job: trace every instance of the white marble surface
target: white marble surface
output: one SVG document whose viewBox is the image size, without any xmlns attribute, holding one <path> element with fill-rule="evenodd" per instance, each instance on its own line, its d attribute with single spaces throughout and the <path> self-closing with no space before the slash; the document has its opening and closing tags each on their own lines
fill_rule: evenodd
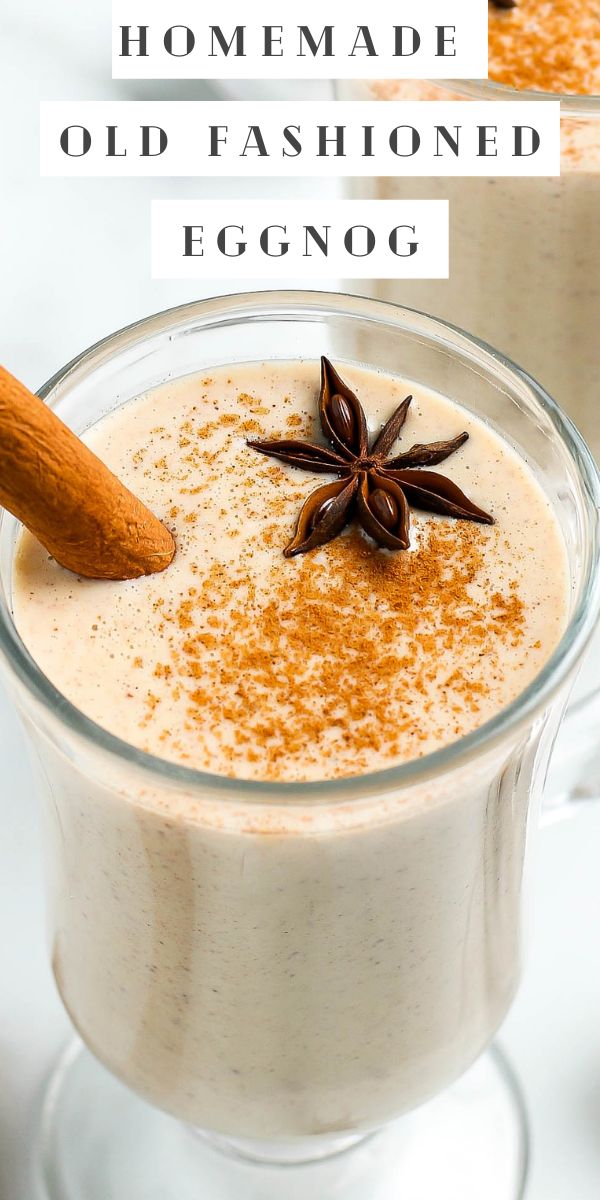
<svg viewBox="0 0 600 1200">
<path fill-rule="evenodd" d="M 0 212 L 0 360 L 35 388 L 82 348 L 120 326 L 149 313 L 223 288 L 152 282 L 149 277 L 149 197 L 233 193 L 236 186 L 185 181 L 40 181 L 37 172 L 37 106 L 40 98 L 107 97 L 114 93 L 109 76 L 106 13 L 109 0 L 95 0 L 85 5 L 59 0 L 50 8 L 39 0 L 4 0 L 0 14 L 0 110 L 2 117 Z M 600 808 L 589 808 L 568 822 L 557 824 L 542 833 L 535 885 L 536 910 L 529 967 L 524 984 L 502 1037 L 520 1074 L 530 1108 L 535 1156 L 527 1200 L 598 1200 L 600 1186 Z M 25 1175 L 33 1107 L 43 1079 L 68 1029 L 46 962 L 36 806 L 22 737 L 14 712 L 0 692 L 0 1200 L 28 1200 Z M 264 185 L 247 186 L 247 194 L 263 194 Z M 159 94 L 157 86 L 136 94 Z"/>
</svg>

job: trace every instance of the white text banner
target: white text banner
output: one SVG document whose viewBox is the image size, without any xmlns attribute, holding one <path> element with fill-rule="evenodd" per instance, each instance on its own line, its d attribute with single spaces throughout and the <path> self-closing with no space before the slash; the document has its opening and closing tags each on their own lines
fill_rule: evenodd
<svg viewBox="0 0 600 1200">
<path fill-rule="evenodd" d="M 156 279 L 288 279 L 313 280 L 333 277 L 352 278 L 447 278 L 449 261 L 448 201 L 442 200 L 399 201 L 238 199 L 234 200 L 154 200 L 152 206 L 152 276 Z"/>
<path fill-rule="evenodd" d="M 222 0 L 200 4 L 195 0 L 113 0 L 113 77 L 124 79 L 298 79 L 487 78 L 488 0 L 404 0 L 400 5 L 384 0 L 303 0 L 298 4 L 283 4 L 278 0 Z"/>
<path fill-rule="evenodd" d="M 560 174 L 560 102 L 487 101 L 483 102 L 305 102 L 174 101 L 88 102 L 44 102 L 41 106 L 41 172 L 48 176 L 272 177 L 277 176 L 550 176 Z"/>
</svg>

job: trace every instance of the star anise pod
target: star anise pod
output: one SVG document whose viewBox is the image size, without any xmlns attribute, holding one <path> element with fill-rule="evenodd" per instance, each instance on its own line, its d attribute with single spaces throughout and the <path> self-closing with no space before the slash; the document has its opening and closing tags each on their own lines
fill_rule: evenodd
<svg viewBox="0 0 600 1200">
<path fill-rule="evenodd" d="M 339 479 L 312 492 L 301 510 L 294 537 L 283 552 L 288 558 L 332 541 L 353 518 L 381 546 L 391 550 L 403 550 L 409 547 L 409 506 L 455 518 L 493 524 L 493 518 L 477 506 L 449 478 L 425 468 L 441 463 L 468 440 L 468 433 L 463 432 L 451 440 L 414 445 L 402 453 L 389 456 L 408 416 L 412 395 L 403 400 L 382 429 L 371 448 L 365 414 L 359 399 L 344 382 L 327 358 L 321 359 L 321 387 L 319 401 L 319 414 L 322 430 L 331 446 L 291 439 L 248 441 L 248 445 L 262 453 L 304 470 L 339 475 Z"/>
</svg>

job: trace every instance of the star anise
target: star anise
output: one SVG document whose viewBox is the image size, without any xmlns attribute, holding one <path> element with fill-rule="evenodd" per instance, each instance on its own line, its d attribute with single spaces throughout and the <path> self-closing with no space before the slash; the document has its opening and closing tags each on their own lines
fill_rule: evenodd
<svg viewBox="0 0 600 1200">
<path fill-rule="evenodd" d="M 371 448 L 365 414 L 359 399 L 344 382 L 326 357 L 321 359 L 321 387 L 319 401 L 319 415 L 323 433 L 332 446 L 290 439 L 249 441 L 248 445 L 262 453 L 304 470 L 338 475 L 339 479 L 312 492 L 301 510 L 294 537 L 283 552 L 287 558 L 302 553 L 333 540 L 353 517 L 379 545 L 391 550 L 403 550 L 409 547 L 409 506 L 456 518 L 492 524 L 493 518 L 469 500 L 457 485 L 441 474 L 423 469 L 442 462 L 468 441 L 468 433 L 462 432 L 452 440 L 413 445 L 410 449 L 390 458 L 391 451 L 405 423 L 412 399 L 410 395 L 404 399 L 382 429 Z"/>
</svg>

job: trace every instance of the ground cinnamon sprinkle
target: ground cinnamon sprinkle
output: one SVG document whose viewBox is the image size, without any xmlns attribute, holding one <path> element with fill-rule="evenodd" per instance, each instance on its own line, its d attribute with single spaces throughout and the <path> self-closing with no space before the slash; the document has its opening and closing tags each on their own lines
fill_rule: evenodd
<svg viewBox="0 0 600 1200">
<path fill-rule="evenodd" d="M 433 736 L 447 740 L 448 712 L 455 714 L 455 735 L 479 724 L 481 704 L 501 667 L 502 649 L 523 641 L 523 606 L 515 592 L 487 594 L 481 583 L 486 542 L 498 532 L 468 524 L 431 523 L 416 551 L 394 555 L 376 550 L 365 537 L 353 530 L 317 554 L 272 568 L 267 601 L 258 597 L 246 565 L 241 561 L 237 579 L 215 562 L 197 587 L 172 610 L 161 612 L 173 628 L 166 641 L 171 655 L 172 679 L 186 690 L 186 730 L 193 730 L 201 748 L 216 739 L 234 771 L 239 758 L 258 764 L 264 779 L 298 774 L 326 758 L 337 764 L 330 774 L 346 774 L 365 769 L 373 756 L 396 761 L 420 755 Z M 455 665 L 445 677 L 438 667 L 443 656 Z M 219 618 L 217 633 L 206 627 L 217 614 Z"/>
<path fill-rule="evenodd" d="M 59 570 L 30 538 L 20 567 L 28 600 L 25 636 L 49 677 L 89 715 L 137 747 L 198 769 L 244 778 L 280 780 L 323 779 L 385 768 L 441 748 L 496 715 L 530 683 L 558 642 L 568 609 L 562 537 L 533 478 L 511 450 L 473 417 L 436 394 L 393 377 L 347 366 L 375 435 L 410 389 L 415 399 L 400 441 L 404 447 L 470 431 L 469 441 L 448 460 L 447 474 L 497 519 L 493 527 L 411 511 L 411 549 L 394 553 L 380 549 L 354 526 L 323 548 L 288 561 L 283 555 L 304 501 L 326 478 L 263 457 L 246 444 L 248 436 L 322 438 L 317 419 L 318 363 L 272 363 L 240 366 L 235 382 L 218 370 L 208 391 L 199 377 L 180 381 L 132 403 L 125 437 L 119 416 L 98 427 L 97 449 L 122 479 L 140 481 L 148 507 L 167 516 L 177 537 L 177 556 L 168 572 L 128 584 L 88 585 Z M 75 613 L 79 635 L 66 656 L 58 628 L 71 628 Z"/>
<path fill-rule="evenodd" d="M 184 454 L 156 458 L 161 478 L 173 481 L 180 556 L 189 553 L 186 539 L 197 524 L 199 537 L 207 536 L 205 522 L 217 519 L 224 542 L 239 540 L 239 554 L 189 560 L 190 586 L 176 596 L 159 594 L 152 607 L 152 639 L 157 646 L 139 723 L 148 750 L 159 739 L 162 754 L 209 768 L 217 760 L 221 772 L 267 779 L 320 777 L 347 775 L 417 757 L 473 729 L 496 712 L 507 689 L 506 659 L 518 673 L 530 650 L 525 609 L 512 573 L 489 579 L 490 556 L 502 551 L 506 530 L 412 514 L 412 550 L 395 554 L 383 551 L 355 528 L 317 552 L 289 561 L 281 555 L 295 517 L 315 479 L 257 455 L 246 447 L 246 438 L 255 433 L 258 413 L 260 430 L 276 436 L 315 437 L 314 418 L 297 409 L 294 397 L 285 397 L 281 428 L 274 424 L 272 410 L 261 396 L 240 392 L 233 411 L 209 405 L 183 417 L 172 439 Z M 240 537 L 250 521 L 256 522 L 257 538 Z M 159 708 L 153 685 L 159 678 L 165 703 Z M 176 724 L 164 720 L 176 707 Z"/>
<path fill-rule="evenodd" d="M 500 8 L 490 2 L 489 9 L 489 78 L 497 82 L 521 90 L 537 90 L 561 94 L 600 95 L 600 0 L 519 0 L 514 8 Z"/>
</svg>

